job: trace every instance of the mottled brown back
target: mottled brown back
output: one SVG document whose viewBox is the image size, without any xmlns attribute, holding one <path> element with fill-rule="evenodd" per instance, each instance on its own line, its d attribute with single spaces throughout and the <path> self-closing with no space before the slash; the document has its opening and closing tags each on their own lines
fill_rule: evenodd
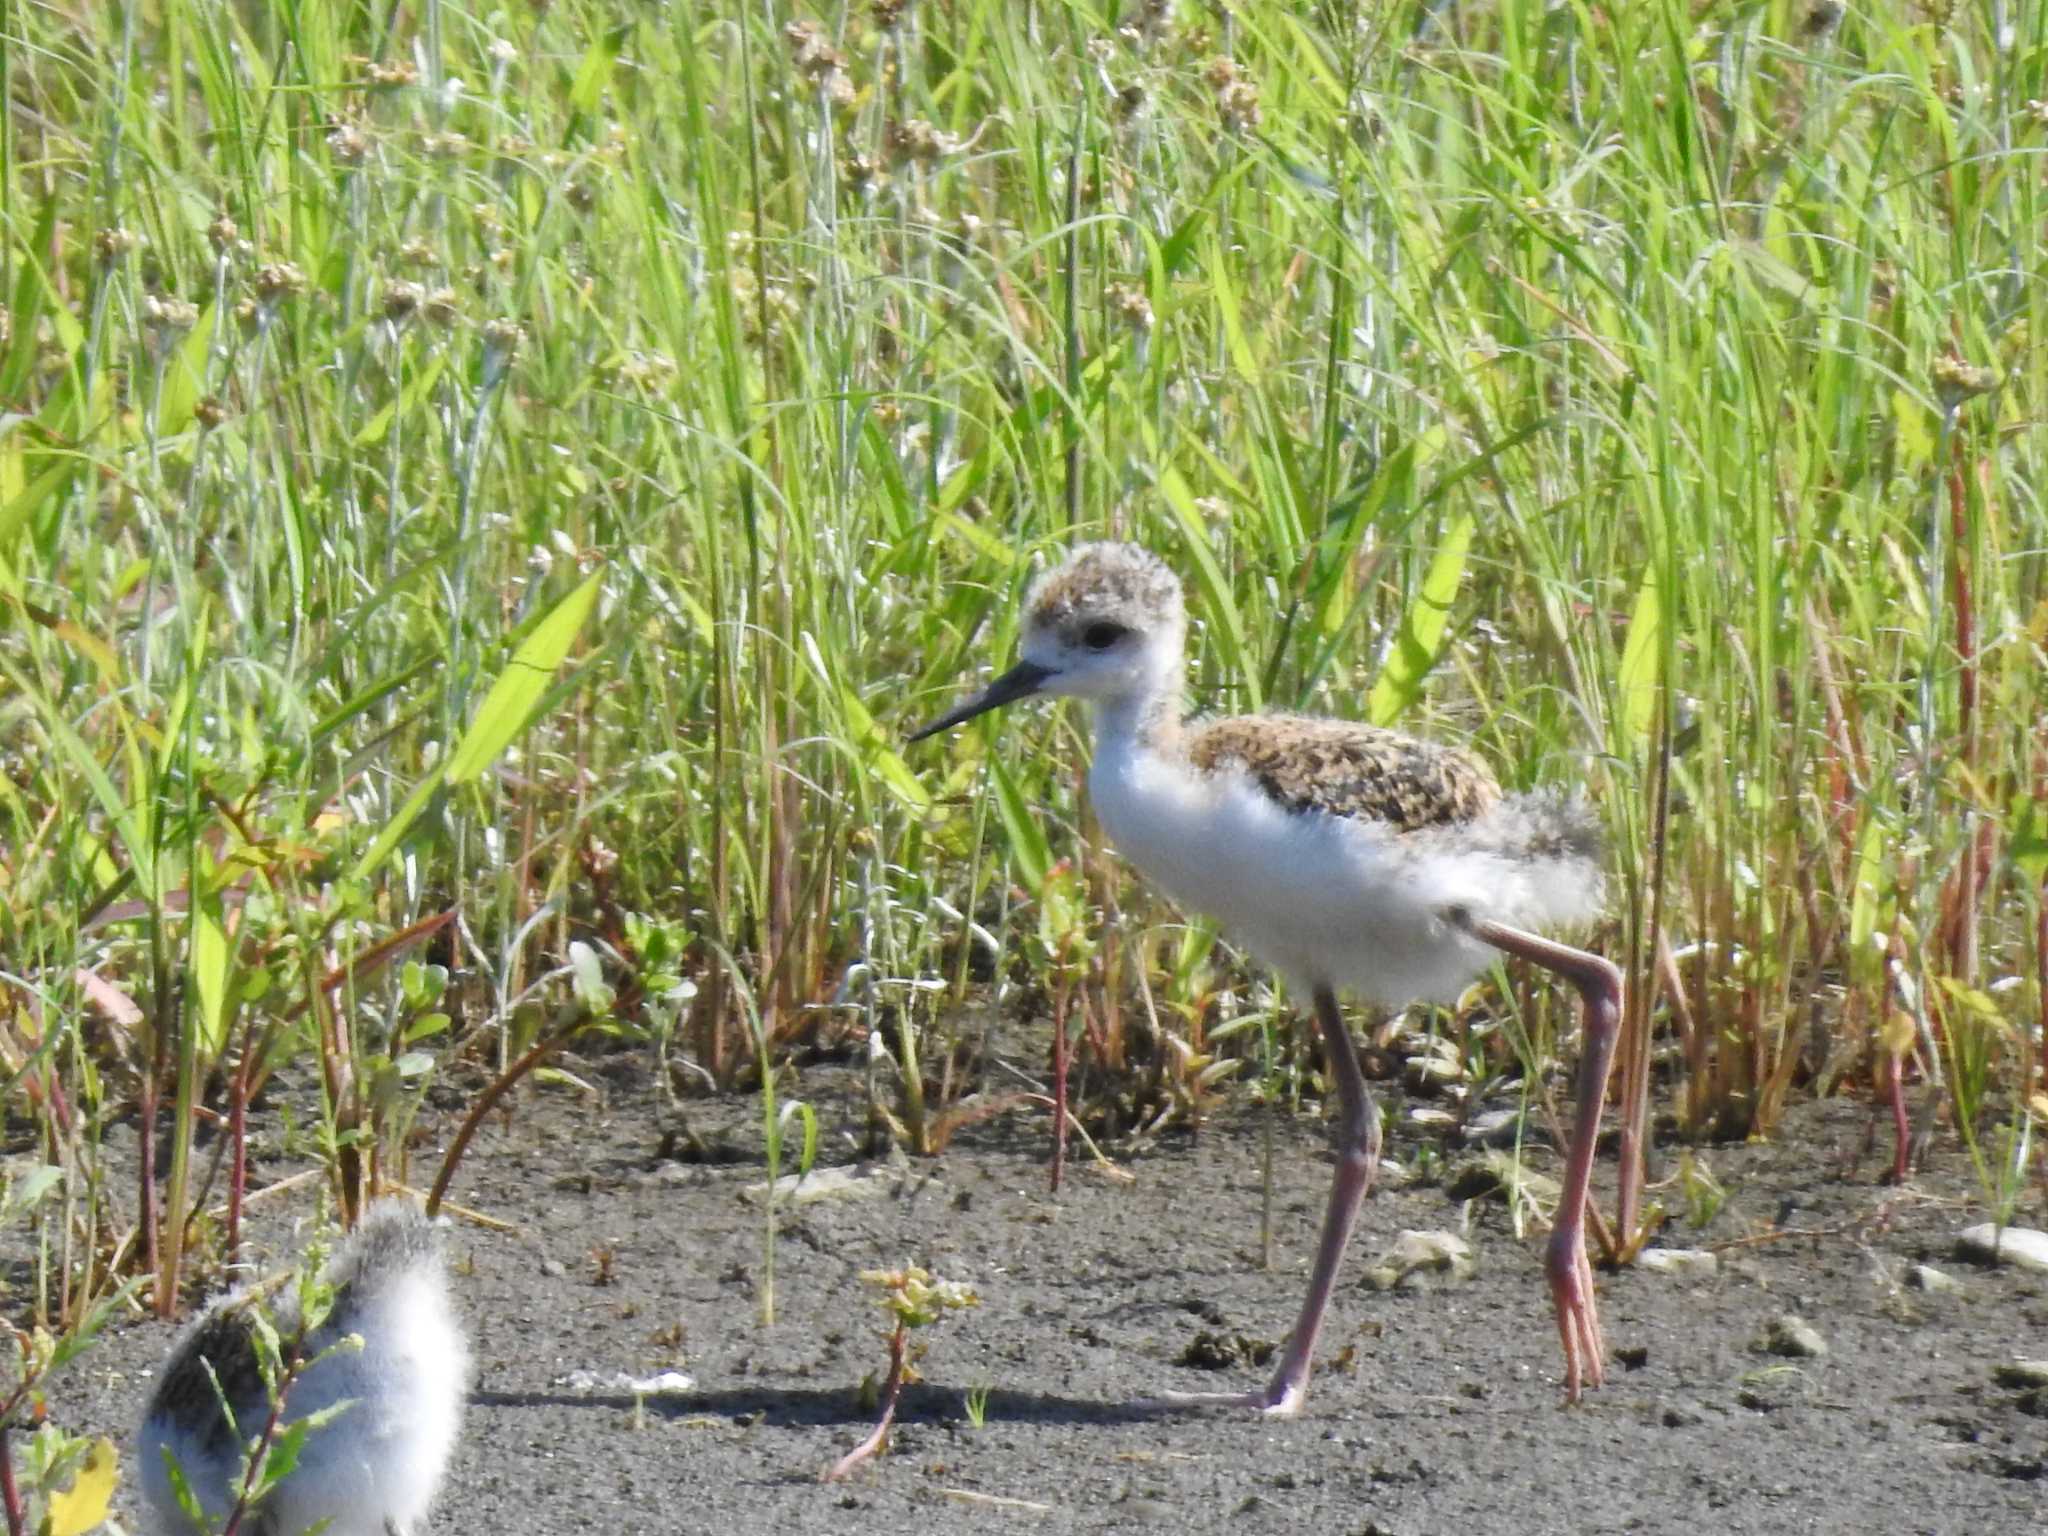
<svg viewBox="0 0 2048 1536">
<path fill-rule="evenodd" d="M 1502 792 L 1489 770 L 1469 753 L 1361 723 L 1284 714 L 1230 717 L 1188 727 L 1187 754 L 1196 767 L 1208 773 L 1234 766 L 1249 774 L 1279 804 L 1292 812 L 1312 811 L 1382 823 L 1399 832 L 1473 821 L 1498 805 Z"/>
</svg>

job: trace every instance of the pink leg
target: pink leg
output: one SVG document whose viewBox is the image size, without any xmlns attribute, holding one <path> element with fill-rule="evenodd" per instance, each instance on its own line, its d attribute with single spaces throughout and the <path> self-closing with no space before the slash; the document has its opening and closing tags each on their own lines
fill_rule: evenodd
<svg viewBox="0 0 2048 1536">
<path fill-rule="evenodd" d="M 1331 988 L 1318 986 L 1314 995 L 1316 1013 L 1326 1044 L 1339 1101 L 1338 1156 L 1311 1281 L 1294 1328 L 1268 1386 L 1257 1392 L 1229 1394 L 1167 1394 L 1160 1405 L 1197 1405 L 1253 1408 L 1273 1417 L 1294 1417 L 1304 1405 L 1316 1342 L 1356 1218 L 1376 1173 L 1381 1143 L 1379 1116 L 1363 1077 L 1356 1051 Z"/>
<path fill-rule="evenodd" d="M 1604 1100 L 1621 1014 L 1623 979 L 1618 969 L 1604 958 L 1452 908 L 1443 915 L 1471 935 L 1504 952 L 1535 963 L 1571 981 L 1580 991 L 1585 1007 L 1585 1030 L 1573 1131 L 1568 1151 L 1564 1184 L 1546 1254 L 1546 1268 L 1566 1360 L 1567 1400 L 1578 1401 L 1583 1381 L 1598 1388 L 1604 1380 L 1604 1349 L 1584 1236 L 1584 1222 Z"/>
</svg>

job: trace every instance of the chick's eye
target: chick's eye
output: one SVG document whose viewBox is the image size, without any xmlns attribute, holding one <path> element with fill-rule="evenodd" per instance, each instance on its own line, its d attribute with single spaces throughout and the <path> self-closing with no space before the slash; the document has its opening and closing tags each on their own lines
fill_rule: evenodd
<svg viewBox="0 0 2048 1536">
<path fill-rule="evenodd" d="M 1083 644 L 1091 650 L 1100 651 L 1110 648 L 1129 632 L 1125 626 L 1109 621 L 1099 621 L 1089 625 L 1082 633 Z"/>
</svg>

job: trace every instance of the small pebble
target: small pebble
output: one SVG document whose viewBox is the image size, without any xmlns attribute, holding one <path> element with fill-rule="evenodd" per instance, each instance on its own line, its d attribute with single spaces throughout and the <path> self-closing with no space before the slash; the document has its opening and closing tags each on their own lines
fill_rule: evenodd
<svg viewBox="0 0 2048 1536">
<path fill-rule="evenodd" d="M 1708 1250 L 1650 1248 L 1638 1253 L 1636 1261 L 1637 1267 L 1647 1272 L 1687 1279 L 1702 1279 L 1716 1277 L 1720 1268 L 1718 1256 Z"/>
<path fill-rule="evenodd" d="M 1463 1129 L 1462 1141 L 1469 1146 L 1503 1149 L 1512 1148 L 1519 1141 L 1548 1145 L 1548 1138 L 1535 1127 L 1525 1125 L 1519 1111 L 1511 1108 L 1500 1108 L 1481 1112 L 1473 1116 Z"/>
<path fill-rule="evenodd" d="M 2032 1229 L 2008 1226 L 2001 1229 L 1991 1223 L 1983 1223 L 1964 1230 L 1957 1235 L 1956 1244 L 1958 1256 L 1982 1262 L 2006 1262 L 2026 1269 L 2048 1272 L 2048 1233 Z"/>
<path fill-rule="evenodd" d="M 1767 1327 L 1759 1343 L 1760 1348 L 1770 1353 L 1797 1358 L 1815 1358 L 1826 1355 L 1828 1348 L 1826 1342 L 1814 1327 L 1796 1314 L 1786 1314 L 1773 1320 Z"/>
<path fill-rule="evenodd" d="M 1408 1231 L 1399 1233 L 1390 1249 L 1364 1276 L 1368 1288 L 1384 1291 L 1408 1284 L 1417 1276 L 1443 1274 L 1457 1280 L 1470 1278 L 1476 1269 L 1469 1243 L 1455 1234 L 1442 1231 Z"/>
<path fill-rule="evenodd" d="M 1965 1287 L 1953 1277 L 1929 1265 L 1917 1264 L 1908 1268 L 1904 1282 L 1911 1288 L 1931 1294 L 1965 1295 Z"/>
<path fill-rule="evenodd" d="M 1556 1180 L 1530 1170 L 1511 1152 L 1489 1150 L 1465 1157 L 1452 1167 L 1445 1180 L 1445 1192 L 1454 1200 L 1480 1199 L 1496 1196 L 1506 1200 L 1510 1190 L 1539 1205 L 1552 1205 L 1559 1197 L 1560 1187 Z"/>
<path fill-rule="evenodd" d="M 1993 1368 L 1993 1380 L 2002 1386 L 2022 1389 L 2048 1387 L 2048 1359 L 2019 1359 L 1999 1364 Z"/>
</svg>

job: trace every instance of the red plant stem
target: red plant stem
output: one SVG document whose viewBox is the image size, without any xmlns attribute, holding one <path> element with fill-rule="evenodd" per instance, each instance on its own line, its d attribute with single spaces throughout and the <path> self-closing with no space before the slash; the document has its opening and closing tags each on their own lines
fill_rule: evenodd
<svg viewBox="0 0 2048 1536">
<path fill-rule="evenodd" d="M 26 1536 L 25 1514 L 16 1483 L 11 1456 L 11 1425 L 0 1425 L 0 1501 L 3 1501 L 9 1536 Z"/>
<path fill-rule="evenodd" d="M 1904 1183 L 1909 1173 L 1910 1129 L 1903 1085 L 1903 1057 L 1897 1054 L 1890 1054 L 1887 1075 L 1887 1091 L 1895 1132 L 1895 1154 L 1891 1177 L 1894 1183 Z"/>
<path fill-rule="evenodd" d="M 1056 987 L 1053 1023 L 1052 1058 L 1054 1114 L 1055 1125 L 1050 1187 L 1051 1193 L 1058 1194 L 1063 1177 L 1068 1099 L 1068 1061 L 1066 1015 L 1070 983 L 1062 964 L 1061 977 Z"/>
<path fill-rule="evenodd" d="M 882 1408 L 878 1422 L 869 1436 L 821 1475 L 820 1482 L 841 1481 L 858 1466 L 878 1453 L 884 1446 L 896 1412 L 904 1379 L 908 1331 L 900 1322 L 891 1335 L 890 1346 L 891 1353 L 890 1366 L 882 1391 Z"/>
<path fill-rule="evenodd" d="M 252 1497 L 261 1477 L 268 1453 L 278 1434 L 286 1398 L 304 1367 L 304 1339 L 302 1335 L 292 1340 L 283 1379 L 273 1395 L 266 1424 L 248 1458 L 246 1471 L 236 1503 L 222 1529 L 221 1536 L 239 1536 L 242 1521 L 248 1513 Z"/>
<path fill-rule="evenodd" d="M 154 1125 L 157 1107 L 157 1087 L 154 1073 L 145 1073 L 139 1097 L 138 1152 L 139 1207 L 146 1272 L 153 1277 L 157 1293 L 154 1299 L 159 1316 L 168 1318 L 175 1307 L 174 1299 L 165 1297 L 159 1262 L 159 1230 L 155 1197 L 155 1146 Z"/>
<path fill-rule="evenodd" d="M 230 1088 L 229 1123 L 230 1153 L 226 1237 L 226 1262 L 233 1266 L 239 1255 L 241 1218 L 246 1184 L 246 1113 L 256 1032 L 253 1020 L 244 1033 L 243 1048 Z"/>
<path fill-rule="evenodd" d="M 425 1213 L 431 1218 L 437 1215 L 448 1187 L 471 1139 L 489 1111 L 508 1090 L 549 1055 L 563 1046 L 591 1021 L 589 1013 L 579 1005 L 570 1005 L 568 1021 L 538 1042 L 508 1068 L 481 1094 L 464 1119 L 450 1145 L 425 1203 Z"/>
<path fill-rule="evenodd" d="M 1964 476 L 1964 447 L 1959 434 L 1954 442 L 1954 460 L 1949 479 L 1955 642 L 1959 662 L 1957 734 L 1963 768 L 1973 775 L 1977 761 L 1975 734 L 1979 679 L 1976 626 L 1973 605 Z M 1978 936 L 1977 909 L 1980 882 L 1976 847 L 1967 848 L 1956 872 L 1954 923 L 1950 936 L 1950 973 L 1965 985 L 1976 984 Z"/>
<path fill-rule="evenodd" d="M 1954 462 L 1949 481 L 1951 524 L 1951 556 L 1953 563 L 1953 605 L 1955 613 L 1957 654 L 1961 664 L 1958 681 L 1958 733 L 1965 763 L 1974 762 L 1973 731 L 1978 695 L 1978 658 L 1968 551 L 1968 523 L 1964 490 L 1963 445 L 1959 435 L 1954 443 Z"/>
<path fill-rule="evenodd" d="M 2043 1047 L 2036 1062 L 2037 1073 L 2044 1091 L 2048 1091 L 2048 880 L 2044 880 L 2037 904 L 2036 947 L 2037 991 L 2041 1008 L 2040 1031 Z"/>
</svg>

